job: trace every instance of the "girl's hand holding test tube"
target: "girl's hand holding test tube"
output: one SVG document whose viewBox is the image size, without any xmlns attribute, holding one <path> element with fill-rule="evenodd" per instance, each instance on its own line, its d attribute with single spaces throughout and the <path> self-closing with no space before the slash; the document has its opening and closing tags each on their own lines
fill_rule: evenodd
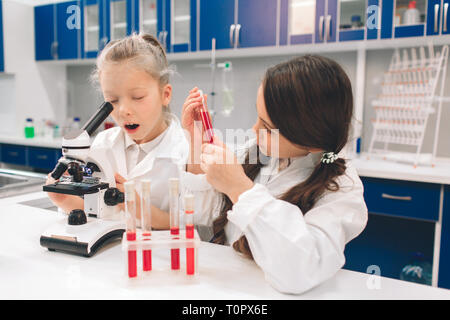
<svg viewBox="0 0 450 320">
<path fill-rule="evenodd" d="M 200 159 L 200 168 L 206 175 L 207 181 L 217 190 L 227 195 L 233 203 L 236 203 L 240 195 L 244 192 L 252 188 L 254 184 L 252 180 L 246 175 L 242 166 L 238 161 L 233 151 L 229 150 L 220 140 L 215 139 L 213 144 L 203 144 Z"/>
<path fill-rule="evenodd" d="M 207 180 L 214 188 L 228 196 L 234 204 L 237 200 L 239 195 L 253 186 L 253 182 L 245 174 L 242 165 L 238 163 L 237 159 L 234 153 L 230 150 L 215 136 L 212 143 L 202 140 L 202 127 L 196 126 L 195 122 L 199 123 L 201 121 L 202 99 L 199 89 L 196 87 L 190 91 L 183 106 L 182 117 L 182 125 L 184 129 L 188 131 L 190 135 L 191 151 L 191 160 L 187 167 L 187 171 L 196 174 L 205 173 Z M 206 95 L 204 95 L 205 107 L 206 107 Z"/>
</svg>

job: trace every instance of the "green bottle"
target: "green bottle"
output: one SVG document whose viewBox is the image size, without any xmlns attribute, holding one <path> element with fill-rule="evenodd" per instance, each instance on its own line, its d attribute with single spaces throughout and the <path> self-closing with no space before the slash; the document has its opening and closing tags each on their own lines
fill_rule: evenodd
<svg viewBox="0 0 450 320">
<path fill-rule="evenodd" d="M 35 134 L 34 129 L 33 120 L 32 118 L 28 118 L 26 119 L 25 132 L 25 138 L 33 138 Z"/>
</svg>

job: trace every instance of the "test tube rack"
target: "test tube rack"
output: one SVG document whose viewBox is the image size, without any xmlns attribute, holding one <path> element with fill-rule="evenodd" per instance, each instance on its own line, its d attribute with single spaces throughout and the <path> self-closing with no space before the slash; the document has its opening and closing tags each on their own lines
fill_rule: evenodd
<svg viewBox="0 0 450 320">
<path fill-rule="evenodd" d="M 440 52 L 436 52 L 431 42 L 428 46 L 428 57 L 424 47 L 420 47 L 418 56 L 416 48 L 411 48 L 410 53 L 405 49 L 400 53 L 399 49 L 395 50 L 390 63 L 388 71 L 384 73 L 383 80 L 381 84 L 381 92 L 372 103 L 376 117 L 372 119 L 373 131 L 368 152 L 368 158 L 374 157 L 412 162 L 415 168 L 419 162 L 423 145 L 426 128 L 430 120 L 430 115 L 436 113 L 434 138 L 432 154 L 426 162 L 430 162 L 434 167 L 439 135 L 439 128 L 443 102 L 449 102 L 450 99 L 443 96 L 447 68 L 449 49 L 447 45 L 443 46 Z"/>
<path fill-rule="evenodd" d="M 121 246 L 124 253 L 134 251 L 137 253 L 141 253 L 145 250 L 167 250 L 168 258 L 170 255 L 170 250 L 179 248 L 181 256 L 181 251 L 187 252 L 181 249 L 194 249 L 194 275 L 187 275 L 187 267 L 186 270 L 186 276 L 198 275 L 198 248 L 200 247 L 201 241 L 198 232 L 194 228 L 194 238 L 190 239 L 186 238 L 185 233 L 181 229 L 179 235 L 174 235 L 170 233 L 170 230 L 164 230 L 152 231 L 150 236 L 144 235 L 141 230 L 136 230 L 136 240 L 131 241 L 127 240 L 126 232 L 123 234 Z M 170 270 L 170 260 L 169 258 L 168 264 L 168 272 L 177 272 L 183 269 L 181 265 L 179 270 Z M 137 274 L 151 273 L 153 271 L 140 271 L 138 267 Z M 139 260 L 139 255 L 137 255 L 137 256 Z"/>
</svg>

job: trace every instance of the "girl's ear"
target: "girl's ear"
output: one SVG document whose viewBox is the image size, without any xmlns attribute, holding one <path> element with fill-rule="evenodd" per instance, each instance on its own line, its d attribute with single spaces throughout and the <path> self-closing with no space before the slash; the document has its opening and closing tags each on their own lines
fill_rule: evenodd
<svg viewBox="0 0 450 320">
<path fill-rule="evenodd" d="M 170 84 L 166 84 L 163 88 L 162 93 L 162 102 L 164 106 L 168 106 L 170 103 L 172 96 L 172 87 Z"/>
</svg>

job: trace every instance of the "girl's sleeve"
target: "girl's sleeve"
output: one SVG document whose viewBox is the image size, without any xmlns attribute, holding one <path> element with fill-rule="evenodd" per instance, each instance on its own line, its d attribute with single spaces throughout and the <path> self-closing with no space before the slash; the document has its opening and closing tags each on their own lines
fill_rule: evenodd
<svg viewBox="0 0 450 320">
<path fill-rule="evenodd" d="M 280 292 L 295 294 L 301 293 L 314 287 L 332 277 L 345 263 L 344 249 L 346 244 L 362 232 L 367 222 L 367 209 L 363 196 L 363 186 L 354 169 L 348 168 L 346 176 L 341 176 L 338 181 L 340 188 L 337 192 L 327 192 L 316 204 L 313 208 L 304 215 L 298 207 L 288 202 L 277 199 L 270 194 L 266 187 L 260 184 L 255 184 L 253 188 L 243 193 L 228 214 L 228 220 L 240 229 L 246 237 L 255 261 L 263 270 L 267 281 Z"/>
<path fill-rule="evenodd" d="M 222 195 L 218 192 L 207 182 L 205 174 L 193 174 L 182 170 L 181 175 L 181 203 L 184 204 L 184 195 L 188 193 L 193 194 L 195 198 L 194 221 L 196 225 L 212 226 L 213 220 L 219 215 L 222 204 Z M 180 222 L 184 225 L 184 219 L 181 218 Z M 180 217 L 184 217 L 182 213 Z"/>
</svg>

